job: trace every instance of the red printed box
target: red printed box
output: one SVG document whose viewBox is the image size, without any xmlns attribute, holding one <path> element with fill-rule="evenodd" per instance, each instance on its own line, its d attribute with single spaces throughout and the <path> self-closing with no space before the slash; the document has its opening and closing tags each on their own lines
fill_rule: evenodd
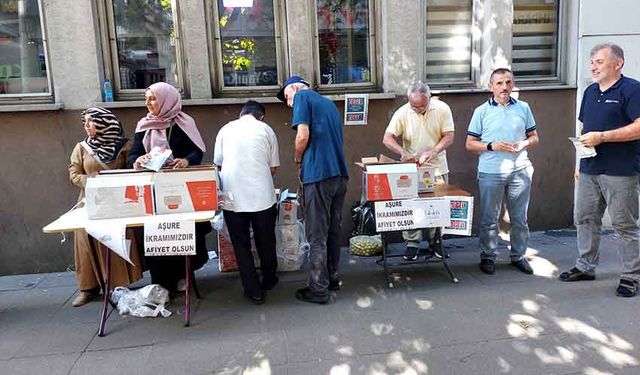
<svg viewBox="0 0 640 375">
<path fill-rule="evenodd" d="M 162 170 L 154 175 L 154 184 L 156 211 L 159 214 L 181 213 L 201 211 L 215 211 L 218 207 L 218 197 L 217 195 L 218 183 L 216 170 L 212 167 L 197 167 L 193 168 L 170 170 Z"/>
</svg>

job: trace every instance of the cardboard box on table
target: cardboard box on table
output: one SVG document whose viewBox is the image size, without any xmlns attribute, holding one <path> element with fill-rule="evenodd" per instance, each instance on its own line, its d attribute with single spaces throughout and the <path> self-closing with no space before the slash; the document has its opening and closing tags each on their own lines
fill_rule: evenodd
<svg viewBox="0 0 640 375">
<path fill-rule="evenodd" d="M 362 191 L 362 201 L 375 201 L 414 198 L 418 198 L 418 177 L 417 168 L 415 163 L 399 163 L 383 155 L 379 158 L 362 158 L 361 162 L 356 164 L 363 168 Z"/>
<path fill-rule="evenodd" d="M 218 194 L 217 196 L 218 184 L 217 173 L 214 166 L 199 166 L 195 167 L 180 169 L 162 170 L 154 174 L 154 185 L 156 209 L 157 214 L 183 213 L 201 211 L 214 211 L 218 209 Z"/>
<path fill-rule="evenodd" d="M 150 215 L 154 215 L 153 184 L 153 173 L 132 173 L 124 173 L 100 175 L 93 177 L 87 178 L 85 189 L 86 210 L 88 218 L 93 220 L 102 219 L 109 219 Z"/>
</svg>

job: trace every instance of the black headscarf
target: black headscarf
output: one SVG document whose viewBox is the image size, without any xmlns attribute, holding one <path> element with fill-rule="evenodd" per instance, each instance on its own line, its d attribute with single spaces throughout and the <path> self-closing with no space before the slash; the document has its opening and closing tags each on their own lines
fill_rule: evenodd
<svg viewBox="0 0 640 375">
<path fill-rule="evenodd" d="M 90 116 L 95 126 L 97 134 L 93 137 L 88 137 L 84 140 L 91 148 L 102 162 L 107 163 L 112 162 L 116 157 L 121 149 L 127 141 L 122 125 L 115 115 L 107 109 L 99 107 L 91 107 L 82 112 L 82 119 L 84 124 L 86 114 Z"/>
</svg>

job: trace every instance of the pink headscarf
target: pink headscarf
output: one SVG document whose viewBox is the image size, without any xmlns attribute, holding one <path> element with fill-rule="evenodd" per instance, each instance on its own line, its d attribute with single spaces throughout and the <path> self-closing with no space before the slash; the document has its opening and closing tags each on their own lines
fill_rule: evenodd
<svg viewBox="0 0 640 375">
<path fill-rule="evenodd" d="M 146 132 L 143 141 L 143 145 L 148 153 L 155 146 L 170 149 L 165 129 L 171 127 L 173 120 L 180 127 L 196 146 L 204 152 L 206 151 L 205 144 L 200 134 L 192 117 L 181 111 L 182 105 L 180 94 L 173 86 L 164 82 L 160 82 L 152 85 L 148 88 L 155 96 L 160 106 L 160 111 L 157 116 L 149 113 L 137 123 L 135 133 Z"/>
</svg>

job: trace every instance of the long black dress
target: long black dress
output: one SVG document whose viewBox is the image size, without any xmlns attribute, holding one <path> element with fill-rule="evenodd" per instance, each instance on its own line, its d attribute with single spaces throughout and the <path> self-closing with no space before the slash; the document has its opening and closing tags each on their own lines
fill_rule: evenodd
<svg viewBox="0 0 640 375">
<path fill-rule="evenodd" d="M 145 257 L 145 265 L 149 270 L 151 275 L 152 283 L 160 285 L 172 292 L 176 291 L 177 282 L 185 277 L 185 268 L 184 257 L 180 256 L 153 256 L 149 257 Z M 169 143 L 174 158 L 184 158 L 188 160 L 190 165 L 199 165 L 203 157 L 203 153 L 191 140 L 177 124 L 172 126 L 170 133 Z M 205 236 L 212 230 L 210 223 L 206 222 L 202 222 L 195 225 L 196 255 L 190 257 L 191 269 L 196 270 L 205 265 L 208 259 L 208 255 Z M 140 132 L 135 134 L 132 147 L 128 156 L 128 163 L 131 168 L 138 157 L 147 153 L 145 150 L 142 142 L 146 132 Z"/>
</svg>

